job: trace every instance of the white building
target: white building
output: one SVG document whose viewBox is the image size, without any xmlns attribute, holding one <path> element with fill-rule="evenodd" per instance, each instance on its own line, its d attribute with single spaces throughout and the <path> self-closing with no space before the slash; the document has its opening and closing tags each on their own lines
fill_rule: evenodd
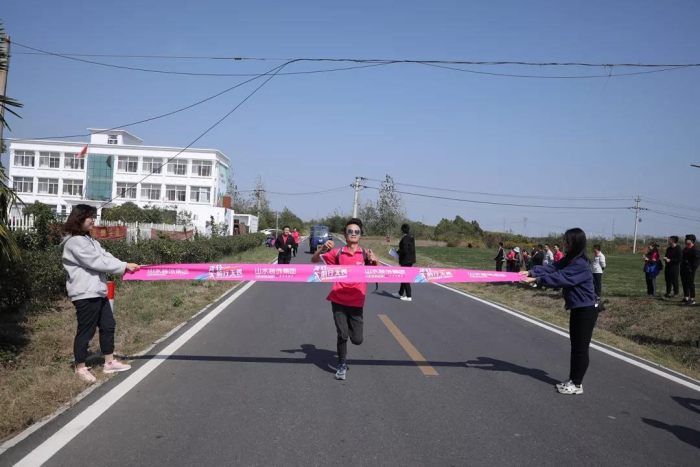
<svg viewBox="0 0 700 467">
<path fill-rule="evenodd" d="M 69 214 L 73 205 L 84 203 L 98 207 L 98 219 L 101 215 L 101 208 L 132 202 L 141 207 L 149 206 L 191 213 L 193 224 L 203 233 L 212 216 L 217 224 L 225 224 L 230 235 L 233 227 L 233 211 L 222 207 L 222 198 L 226 191 L 229 167 L 229 158 L 218 150 L 190 148 L 180 153 L 181 148 L 145 146 L 139 138 L 125 130 L 111 130 L 89 129 L 91 134 L 87 154 L 84 158 L 77 157 L 87 143 L 37 140 L 9 140 L 9 174 L 14 189 L 26 205 L 37 201 L 49 205 L 60 215 Z"/>
</svg>

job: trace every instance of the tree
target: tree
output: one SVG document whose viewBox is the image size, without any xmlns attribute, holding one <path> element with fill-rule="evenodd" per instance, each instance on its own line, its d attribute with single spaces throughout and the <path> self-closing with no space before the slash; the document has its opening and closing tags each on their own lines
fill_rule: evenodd
<svg viewBox="0 0 700 467">
<path fill-rule="evenodd" d="M 404 216 L 401 197 L 396 191 L 394 182 L 392 177 L 387 174 L 384 181 L 380 184 L 379 197 L 377 203 L 377 210 L 378 214 L 377 229 L 378 233 L 382 235 L 389 235 L 397 231 L 400 223 Z"/>
<path fill-rule="evenodd" d="M 358 215 L 363 224 L 363 229 L 366 235 L 379 235 L 382 233 L 379 228 L 379 214 L 377 209 L 372 202 L 368 200 L 358 209 Z"/>
<path fill-rule="evenodd" d="M 12 207 L 22 202 L 10 186 L 10 183 L 1 164 L 0 165 L 0 259 L 15 260 L 19 259 L 20 255 L 19 249 L 9 229 L 9 212 Z M 17 113 L 13 111 L 10 107 L 22 107 L 22 104 L 15 100 L 4 95 L 4 92 L 0 97 L 0 127 L 11 129 L 10 128 L 4 116 L 3 111 L 7 111 L 11 115 L 21 118 Z M 7 40 L 1 22 L 0 25 L 0 71 L 7 71 L 8 60 L 6 44 Z M 0 147 L 4 147 L 4 142 L 0 138 Z"/>
<path fill-rule="evenodd" d="M 281 229 L 283 225 L 288 225 L 292 228 L 302 229 L 303 224 L 302 219 L 292 212 L 289 208 L 285 207 L 279 215 L 279 226 Z"/>
<path fill-rule="evenodd" d="M 56 235 L 60 238 L 60 230 L 54 227 L 57 223 L 56 215 L 49 206 L 36 200 L 34 203 L 26 206 L 23 210 L 23 214 L 33 216 L 34 220 L 34 228 L 39 238 L 43 243 L 45 245 L 53 239 L 50 238 L 51 234 Z"/>
</svg>

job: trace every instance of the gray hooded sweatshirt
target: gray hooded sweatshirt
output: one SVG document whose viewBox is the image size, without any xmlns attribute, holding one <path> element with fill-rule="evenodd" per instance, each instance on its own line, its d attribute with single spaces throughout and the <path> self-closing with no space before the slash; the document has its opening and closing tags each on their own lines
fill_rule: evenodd
<svg viewBox="0 0 700 467">
<path fill-rule="evenodd" d="M 119 260 L 103 249 L 99 243 L 88 235 L 76 235 L 65 237 L 62 242 L 63 249 L 62 262 L 67 274 L 66 288 L 69 298 L 73 301 L 83 299 L 107 296 L 106 273 L 119 274 L 124 274 L 127 263 Z"/>
</svg>

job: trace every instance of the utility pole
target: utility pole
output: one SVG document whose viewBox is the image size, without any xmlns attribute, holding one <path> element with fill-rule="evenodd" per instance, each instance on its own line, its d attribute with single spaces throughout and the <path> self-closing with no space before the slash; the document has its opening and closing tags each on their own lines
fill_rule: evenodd
<svg viewBox="0 0 700 467">
<path fill-rule="evenodd" d="M 279 219 L 279 212 L 277 211 L 275 212 L 276 216 L 275 233 L 276 236 L 278 232 L 279 231 L 278 227 Z"/>
<path fill-rule="evenodd" d="M 364 178 L 362 177 L 357 177 L 356 175 L 354 184 L 352 185 L 354 188 L 354 197 L 352 215 L 353 218 L 357 218 L 358 213 L 359 197 L 360 185 L 360 181 Z"/>
<path fill-rule="evenodd" d="M 0 95 L 6 96 L 7 82 L 7 77 L 9 72 L 10 52 L 10 36 L 5 36 L 1 42 L 0 40 L 0 48 L 4 53 L 6 60 L 4 69 L 0 69 Z M 3 127 L 4 126 L 0 125 L 0 144 L 2 144 L 3 138 Z M 4 116 L 4 106 L 0 110 L 0 115 Z M 2 152 L 2 148 L 0 148 L 0 153 Z"/>
<path fill-rule="evenodd" d="M 641 200 L 639 196 L 638 194 L 635 200 L 635 219 L 634 230 L 633 249 L 633 253 L 636 253 L 637 233 L 638 229 L 638 225 L 641 220 L 639 218 L 639 213 L 640 209 L 639 204 Z"/>
</svg>

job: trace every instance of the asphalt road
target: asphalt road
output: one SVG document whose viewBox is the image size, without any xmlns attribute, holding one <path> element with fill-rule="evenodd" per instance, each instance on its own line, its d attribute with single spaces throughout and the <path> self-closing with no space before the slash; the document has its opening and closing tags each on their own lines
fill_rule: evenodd
<svg viewBox="0 0 700 467">
<path fill-rule="evenodd" d="M 349 345 L 350 370 L 346 382 L 334 380 L 335 333 L 325 284 L 256 283 L 164 362 L 50 458 L 45 465 L 67 466 L 182 465 L 353 465 L 617 465 L 698 465 L 700 454 L 700 393 L 593 349 L 582 396 L 561 396 L 552 385 L 568 376 L 569 339 L 464 296 L 432 285 L 414 285 L 414 302 L 407 303 L 389 296 L 399 285 L 380 285 L 378 292 L 369 294 L 365 308 L 365 342 L 360 346 Z M 0 465 L 13 465 L 82 411 L 115 388 L 129 376 L 122 373 L 0 457 Z M 379 316 L 384 314 L 426 360 L 438 375 L 426 377 Z M 295 261 L 308 262 L 310 255 L 300 252 Z M 144 365 L 149 358 L 142 358 L 134 366 Z"/>
</svg>

